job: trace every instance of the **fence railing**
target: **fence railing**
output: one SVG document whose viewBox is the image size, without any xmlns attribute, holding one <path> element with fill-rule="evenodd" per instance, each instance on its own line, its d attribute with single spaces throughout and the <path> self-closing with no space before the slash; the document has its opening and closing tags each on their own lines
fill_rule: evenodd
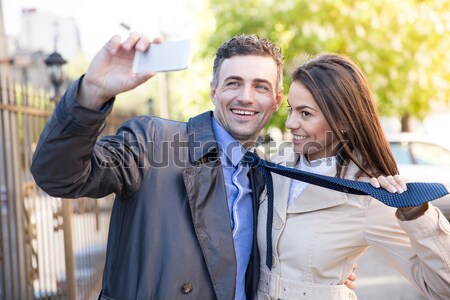
<svg viewBox="0 0 450 300">
<path fill-rule="evenodd" d="M 0 73 L 0 195 L 1 203 L 0 226 L 0 300 L 52 299 L 97 299 L 100 287 L 106 248 L 106 243 L 110 213 L 112 206 L 112 196 L 100 199 L 63 199 L 51 197 L 37 187 L 29 171 L 32 156 L 40 134 L 54 107 L 47 92 L 43 90 L 36 90 L 29 86 L 15 84 L 12 78 Z M 113 133 L 119 124 L 123 122 L 123 118 L 111 117 L 105 132 Z"/>
</svg>

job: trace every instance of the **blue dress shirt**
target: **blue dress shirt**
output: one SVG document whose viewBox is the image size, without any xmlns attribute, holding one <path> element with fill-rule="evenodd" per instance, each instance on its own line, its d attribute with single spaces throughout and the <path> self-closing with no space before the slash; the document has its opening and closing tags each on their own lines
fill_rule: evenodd
<svg viewBox="0 0 450 300">
<path fill-rule="evenodd" d="M 248 176 L 249 167 L 239 163 L 247 150 L 237 141 L 212 117 L 212 125 L 219 147 L 219 155 L 223 170 L 228 202 L 229 212 L 232 227 L 235 252 L 237 264 L 236 286 L 235 299 L 240 300 L 246 299 L 245 290 L 245 276 L 251 253 L 253 241 L 253 213 L 250 182 Z"/>
</svg>

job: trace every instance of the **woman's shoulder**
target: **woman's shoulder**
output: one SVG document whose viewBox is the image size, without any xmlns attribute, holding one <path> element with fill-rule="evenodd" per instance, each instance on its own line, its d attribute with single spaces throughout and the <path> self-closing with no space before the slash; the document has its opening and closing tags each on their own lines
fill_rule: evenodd
<svg viewBox="0 0 450 300">
<path fill-rule="evenodd" d="M 350 160 L 349 161 L 348 165 L 342 167 L 346 168 L 345 176 L 343 176 L 347 179 L 368 182 L 370 181 L 371 177 L 364 172 L 354 161 Z M 364 159 L 362 155 L 359 151 L 355 150 L 354 149 L 353 154 L 354 156 L 357 161 L 357 163 L 361 165 L 365 165 Z M 369 172 L 373 171 L 373 173 L 377 173 L 376 171 L 372 170 L 366 170 Z"/>
<path fill-rule="evenodd" d="M 291 146 L 287 146 L 285 147 L 280 147 L 277 151 L 277 152 L 271 155 L 270 156 L 270 161 L 277 164 L 281 164 L 285 165 L 289 167 L 294 167 L 298 161 L 299 155 L 294 152 L 292 147 Z"/>
</svg>

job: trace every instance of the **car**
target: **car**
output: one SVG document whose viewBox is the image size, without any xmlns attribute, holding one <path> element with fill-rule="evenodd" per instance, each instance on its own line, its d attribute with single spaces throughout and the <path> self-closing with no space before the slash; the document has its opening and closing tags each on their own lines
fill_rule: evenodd
<svg viewBox="0 0 450 300">
<path fill-rule="evenodd" d="M 389 142 L 392 152 L 399 168 L 400 174 L 406 178 L 410 182 L 439 182 L 444 184 L 450 192 L 450 148 L 425 134 L 407 133 L 398 133 L 386 134 L 386 137 Z M 439 208 L 448 219 L 450 219 L 450 196 L 447 196 L 433 201 L 432 204 Z"/>
</svg>

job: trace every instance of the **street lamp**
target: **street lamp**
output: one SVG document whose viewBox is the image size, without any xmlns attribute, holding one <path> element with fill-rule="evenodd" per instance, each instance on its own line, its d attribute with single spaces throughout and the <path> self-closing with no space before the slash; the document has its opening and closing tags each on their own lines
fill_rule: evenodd
<svg viewBox="0 0 450 300">
<path fill-rule="evenodd" d="M 44 62 L 45 62 L 47 68 L 47 72 L 50 80 L 54 89 L 54 94 L 52 98 L 56 102 L 59 100 L 60 94 L 59 90 L 64 80 L 64 76 L 63 65 L 67 63 L 67 62 L 59 53 L 55 51 L 46 58 Z"/>
</svg>

